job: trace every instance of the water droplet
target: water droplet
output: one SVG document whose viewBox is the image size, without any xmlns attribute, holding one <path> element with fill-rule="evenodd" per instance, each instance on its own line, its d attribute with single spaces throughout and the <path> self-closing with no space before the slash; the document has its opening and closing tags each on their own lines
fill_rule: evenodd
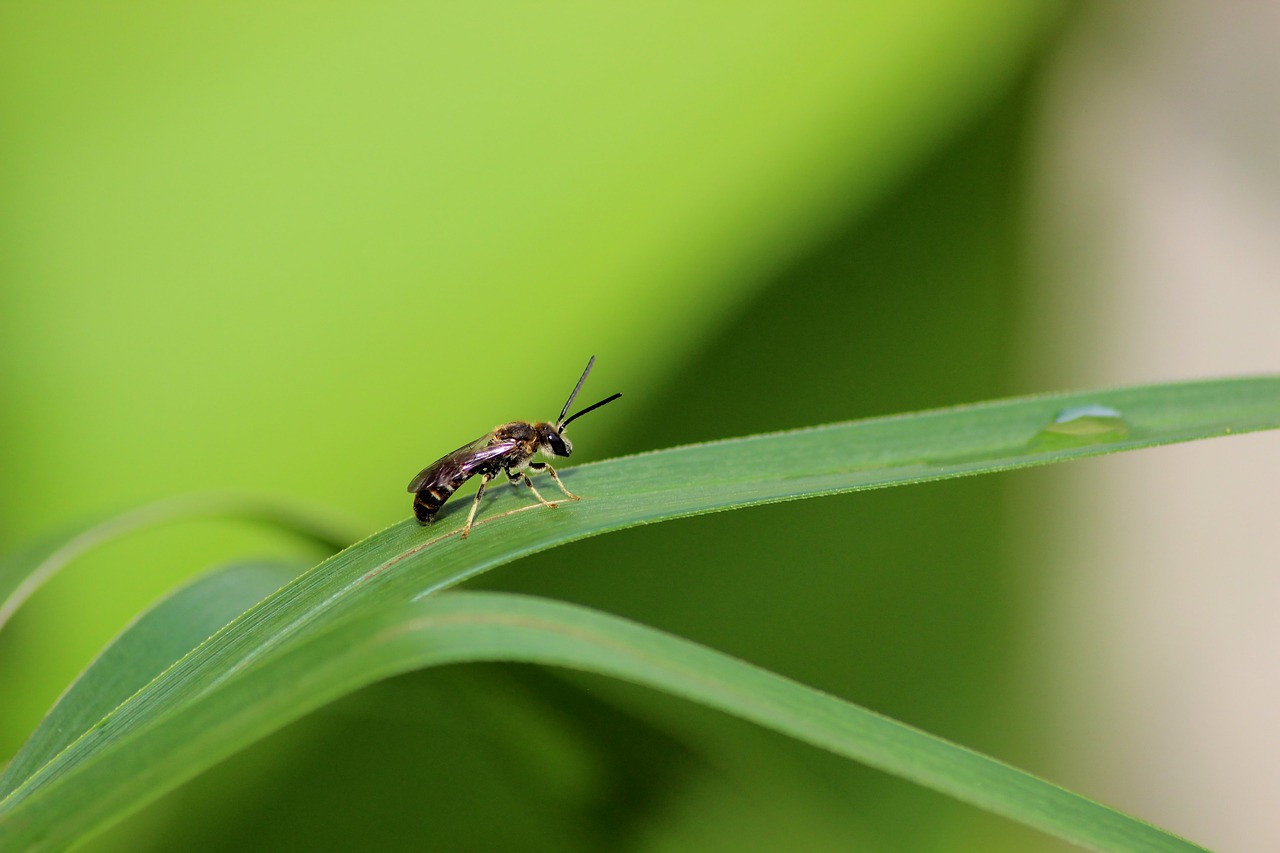
<svg viewBox="0 0 1280 853">
<path fill-rule="evenodd" d="M 1120 412 L 1111 407 L 1095 404 L 1088 404 L 1062 409 L 1034 438 L 1031 443 L 1035 449 L 1056 449 L 1083 446 L 1120 440 L 1129 434 L 1130 427 Z"/>
</svg>

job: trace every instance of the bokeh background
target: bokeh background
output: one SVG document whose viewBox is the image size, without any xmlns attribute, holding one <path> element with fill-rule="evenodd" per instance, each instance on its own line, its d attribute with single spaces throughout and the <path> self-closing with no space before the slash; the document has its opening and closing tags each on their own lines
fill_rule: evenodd
<svg viewBox="0 0 1280 853">
<path fill-rule="evenodd" d="M 897 3 L 587 4 L 452 5 L 435 3 L 5 4 L 0 35 L 0 550 L 79 519 L 181 492 L 231 488 L 294 496 L 376 530 L 410 513 L 404 483 L 423 465 L 504 419 L 552 417 L 590 354 L 600 358 L 584 397 L 624 390 L 624 401 L 577 425 L 575 461 L 701 440 L 1059 388 L 1274 371 L 1280 310 L 1280 12 L 1267 4 L 914 2 Z M 1280 733 L 1273 520 L 1280 444 L 1264 435 L 1025 472 L 762 508 L 623 532 L 526 559 L 479 582 L 578 601 L 674 631 L 1011 761 L 1215 847 L 1260 851 L 1280 848 Z M 494 664 L 404 676 L 347 698 L 218 767 L 92 842 L 87 849 L 930 850 L 1051 849 L 1045 839 L 908 785 L 675 700 L 597 679 Z M 236 525 L 187 524 L 109 546 L 55 579 L 0 634 L 0 755 L 11 755 L 76 671 L 143 606 L 198 571 L 245 553 L 295 554 L 293 545 Z"/>
</svg>

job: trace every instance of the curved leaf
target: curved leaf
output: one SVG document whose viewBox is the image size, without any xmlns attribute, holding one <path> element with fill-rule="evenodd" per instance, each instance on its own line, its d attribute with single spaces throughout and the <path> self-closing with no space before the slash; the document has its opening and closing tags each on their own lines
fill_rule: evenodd
<svg viewBox="0 0 1280 853">
<path fill-rule="evenodd" d="M 272 562 L 241 562 L 212 570 L 179 588 L 140 615 L 118 635 L 68 688 L 0 775 L 0 796 L 9 792 L 17 780 L 25 779 L 124 701 L 231 620 L 305 570 L 307 564 Z"/>
<path fill-rule="evenodd" d="M 1197 382 L 1017 399 L 678 448 L 578 467 L 562 474 L 570 487 L 586 498 L 550 512 L 507 492 L 487 503 L 471 539 L 457 537 L 466 506 L 449 506 L 435 527 L 424 531 L 412 522 L 400 523 L 334 556 L 264 600 L 182 659 L 21 782 L 0 805 L 0 826 L 8 827 L 24 812 L 24 832 L 54 831 L 35 814 L 61 814 L 55 805 L 29 813 L 22 804 L 30 798 L 47 804 L 46 789 L 87 762 L 119 783 L 137 776 L 147 784 L 129 787 L 141 799 L 172 786 L 180 768 L 150 764 L 165 757 L 147 750 L 122 753 L 117 745 L 182 712 L 250 667 L 267 664 L 307 638 L 346 619 L 435 592 L 501 564 L 557 544 L 624 527 L 741 506 L 1035 465 L 1128 449 L 1280 426 L 1280 377 Z M 256 696 L 230 719 L 256 720 L 246 738 L 258 737 L 273 728 L 253 711 L 257 703 L 313 704 L 314 682 L 302 677 L 281 683 L 273 695 Z M 96 759 L 108 750 L 117 758 L 105 765 Z"/>
<path fill-rule="evenodd" d="M 104 520 L 77 526 L 48 537 L 0 561 L 0 629 L 21 604 L 60 569 L 84 553 L 109 541 L 152 527 L 180 520 L 207 518 L 233 518 L 268 524 L 335 551 L 348 546 L 355 538 L 339 524 L 317 513 L 301 510 L 295 502 L 276 501 L 240 494 L 197 494 L 168 499 L 140 507 Z"/>
<path fill-rule="evenodd" d="M 392 675 L 428 666 L 467 661 L 498 660 L 543 663 L 601 673 L 659 689 L 744 718 L 1095 850 L 1196 851 L 1202 848 L 990 758 L 693 643 L 617 618 L 576 606 L 501 593 L 452 592 L 428 599 L 369 611 L 345 621 L 226 683 L 199 701 L 122 740 L 17 805 L 0 828 L 0 847 L 37 850 L 59 847 L 164 791 L 267 733 L 344 694 Z"/>
</svg>

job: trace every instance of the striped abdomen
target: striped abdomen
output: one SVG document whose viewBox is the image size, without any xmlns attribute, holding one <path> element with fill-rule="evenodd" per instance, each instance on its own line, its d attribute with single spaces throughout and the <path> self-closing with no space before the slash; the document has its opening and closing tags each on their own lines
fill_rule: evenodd
<svg viewBox="0 0 1280 853">
<path fill-rule="evenodd" d="M 415 515 L 421 524 L 430 524 L 441 507 L 472 474 L 446 457 L 424 472 L 422 485 L 416 493 L 413 503 Z"/>
<path fill-rule="evenodd" d="M 438 511 L 455 490 L 452 486 L 438 486 L 432 489 L 420 491 L 416 494 L 413 504 L 414 511 L 418 521 L 422 524 L 431 524 Z"/>
</svg>

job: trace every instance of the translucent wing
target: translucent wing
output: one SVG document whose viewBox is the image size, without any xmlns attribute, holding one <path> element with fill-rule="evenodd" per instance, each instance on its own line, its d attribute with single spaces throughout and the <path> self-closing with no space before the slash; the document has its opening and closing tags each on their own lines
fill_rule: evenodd
<svg viewBox="0 0 1280 853">
<path fill-rule="evenodd" d="M 470 443 L 448 454 L 421 471 L 409 484 L 407 491 L 413 494 L 441 483 L 464 481 L 474 475 L 476 471 L 484 465 L 507 454 L 517 446 L 518 442 L 509 440 L 489 443 L 487 436 Z"/>
</svg>

